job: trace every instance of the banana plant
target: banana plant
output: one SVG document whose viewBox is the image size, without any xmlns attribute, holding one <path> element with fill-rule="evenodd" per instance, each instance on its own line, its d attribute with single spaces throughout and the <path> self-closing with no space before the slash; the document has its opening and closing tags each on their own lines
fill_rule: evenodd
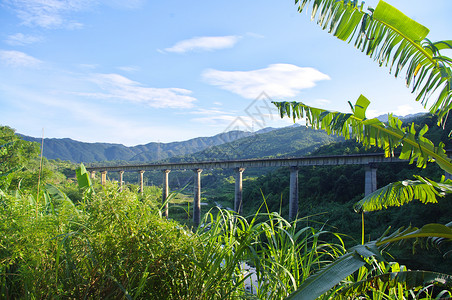
<svg viewBox="0 0 452 300">
<path fill-rule="evenodd" d="M 448 289 L 452 289 L 452 275 L 435 272 L 430 272 L 419 270 L 415 271 L 399 270 L 395 272 L 385 272 L 358 282 L 354 282 L 350 284 L 344 281 L 344 279 L 368 264 L 370 260 L 384 261 L 380 253 L 388 244 L 397 242 L 409 239 L 431 237 L 432 235 L 443 238 L 452 239 L 452 232 L 451 223 L 446 225 L 438 224 L 428 224 L 420 228 L 415 227 L 401 228 L 388 235 L 389 228 L 379 239 L 360 245 L 355 246 L 349 249 L 346 253 L 324 268 L 309 277 L 300 285 L 298 289 L 286 298 L 286 300 L 312 300 L 326 294 L 330 300 L 328 293 L 333 292 L 345 295 L 353 293 L 355 296 L 357 291 L 370 291 L 371 287 L 375 287 L 374 283 L 379 280 L 387 284 L 385 290 L 398 283 L 403 283 L 405 290 L 418 289 L 430 284 L 436 285 Z M 336 286 L 334 290 L 331 289 Z"/>
<path fill-rule="evenodd" d="M 427 28 L 411 19 L 384 1 L 380 1 L 375 9 L 369 8 L 364 12 L 364 1 L 359 6 L 357 0 L 295 0 L 299 11 L 303 11 L 308 3 L 312 3 L 311 19 L 316 20 L 320 27 L 343 41 L 354 42 L 355 47 L 373 59 L 381 66 L 385 66 L 397 77 L 405 70 L 406 83 L 416 95 L 416 99 L 437 116 L 440 124 L 447 117 L 452 105 L 452 60 L 439 52 L 444 49 L 452 49 L 452 41 L 432 42 L 426 38 L 429 32 Z M 375 119 L 367 119 L 365 114 L 370 101 L 361 95 L 350 113 L 334 112 L 308 106 L 299 102 L 274 102 L 282 117 L 289 116 L 295 120 L 305 118 L 307 126 L 324 130 L 329 134 L 334 134 L 363 143 L 367 147 L 375 146 L 383 149 L 386 156 L 393 156 L 396 149 L 400 151 L 399 158 L 408 160 L 420 167 L 426 167 L 428 161 L 434 161 L 445 171 L 452 174 L 452 162 L 447 156 L 442 143 L 436 146 L 424 136 L 428 129 L 427 125 L 417 131 L 414 125 L 404 127 L 399 119 L 389 114 L 387 124 Z M 452 231 L 450 222 L 447 226 L 439 224 L 428 224 L 421 228 L 400 229 L 387 237 L 351 248 L 346 254 L 304 281 L 297 291 L 290 295 L 287 299 L 314 299 L 326 293 L 344 279 L 365 265 L 370 258 L 379 256 L 381 251 L 387 244 L 413 238 L 434 237 L 437 241 L 452 239 Z M 357 210 L 373 210 L 392 205 L 400 205 L 418 198 L 423 202 L 437 202 L 436 198 L 452 192 L 452 181 L 443 179 L 438 183 L 418 176 L 416 180 L 394 183 L 370 195 L 357 204 Z M 433 277 L 435 283 L 445 283 L 450 288 L 452 276 L 448 275 L 442 276 L 414 273 L 428 279 L 416 281 L 417 286 L 424 286 Z M 405 272 L 384 277 L 396 282 L 412 283 Z M 433 94 L 438 95 L 431 104 L 427 103 Z"/>
<path fill-rule="evenodd" d="M 274 102 L 282 118 L 286 116 L 291 117 L 294 121 L 305 118 L 307 126 L 325 131 L 329 134 L 340 135 L 347 139 L 353 139 L 367 147 L 375 146 L 383 149 L 386 157 L 395 156 L 395 149 L 399 150 L 398 157 L 403 160 L 408 160 L 421 168 L 425 168 L 428 162 L 435 162 L 446 172 L 452 174 L 452 162 L 445 152 L 443 142 L 436 146 L 424 136 L 428 131 L 428 125 L 417 131 L 413 123 L 409 126 L 404 126 L 401 120 L 389 114 L 387 124 L 375 118 L 366 119 L 366 111 L 371 101 L 361 94 L 354 105 L 350 105 L 352 109 L 352 113 L 345 113 L 330 111 L 323 109 L 311 107 L 300 102 Z M 390 184 L 366 196 L 354 207 L 358 210 L 367 211 L 377 210 L 390 206 L 399 206 L 416 199 L 424 203 L 437 203 L 437 198 L 452 193 L 452 181 L 443 178 L 441 182 L 435 182 L 429 179 L 416 176 L 416 180 L 406 180 Z"/>
<path fill-rule="evenodd" d="M 364 10 L 364 1 L 359 5 L 357 0 L 294 0 L 300 12 L 304 11 L 307 3 L 312 3 L 311 19 L 316 20 L 319 26 L 334 36 L 349 43 L 353 42 L 355 47 L 376 61 L 378 65 L 388 67 L 390 72 L 399 77 L 404 69 L 406 85 L 412 87 L 412 93 L 416 93 L 416 100 L 421 102 L 425 107 L 429 107 L 430 112 L 437 115 L 440 123 L 448 115 L 448 111 L 452 108 L 452 59 L 446 56 L 441 55 L 440 51 L 444 49 L 452 49 L 452 41 L 448 40 L 435 42 L 431 42 L 427 37 L 429 29 L 406 16 L 396 8 L 381 0 L 375 9 L 371 8 Z M 430 104 L 428 103 L 430 96 L 437 90 L 437 98 Z"/>
<path fill-rule="evenodd" d="M 393 206 L 401 206 L 415 199 L 425 204 L 430 203 L 438 203 L 437 198 L 452 193 L 452 181 L 447 179 L 446 181 L 444 175 L 439 183 L 427 178 L 415 175 L 416 180 L 404 180 L 391 183 L 367 195 L 353 206 L 356 212 L 362 212 L 378 211 Z"/>
<path fill-rule="evenodd" d="M 82 190 L 84 194 L 88 199 L 92 197 L 93 194 L 95 194 L 94 187 L 91 180 L 89 172 L 86 169 L 83 163 L 81 163 L 79 168 L 76 170 L 76 174 L 78 185 L 78 187 Z"/>
</svg>

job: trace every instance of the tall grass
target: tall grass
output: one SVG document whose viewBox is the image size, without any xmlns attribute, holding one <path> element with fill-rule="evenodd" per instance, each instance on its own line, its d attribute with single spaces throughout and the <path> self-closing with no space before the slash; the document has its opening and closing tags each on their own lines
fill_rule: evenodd
<svg viewBox="0 0 452 300">
<path fill-rule="evenodd" d="M 197 229 L 193 231 L 173 221 L 162 218 L 158 209 L 161 200 L 153 192 L 151 196 L 126 189 L 119 194 L 115 185 L 109 184 L 94 193 L 85 193 L 83 199 L 75 204 L 56 188 L 48 185 L 40 197 L 45 200 L 37 204 L 33 195 L 17 192 L 8 194 L 0 191 L 0 299 L 214 299 L 284 299 L 293 292 L 310 276 L 345 252 L 341 235 L 324 230 L 301 225 L 303 220 L 288 222 L 277 213 L 267 211 L 244 217 L 227 210 L 216 208 L 208 212 Z M 402 285 L 390 286 L 381 285 L 377 291 L 369 279 L 394 269 L 395 265 L 370 262 L 367 266 L 345 279 L 345 283 L 362 283 L 350 289 L 348 294 L 339 288 L 332 289 L 324 298 L 371 297 L 382 299 L 413 297 L 415 292 Z M 426 291 L 418 294 L 428 298 L 434 297 Z"/>
<path fill-rule="evenodd" d="M 203 256 L 197 258 L 197 263 L 205 272 L 197 273 L 200 278 L 196 281 L 203 284 L 203 292 L 212 294 L 205 299 L 220 298 L 227 298 L 232 295 L 248 298 L 255 297 L 261 299 L 283 299 L 296 289 L 299 284 L 308 276 L 344 252 L 343 244 L 339 235 L 333 233 L 338 243 L 334 244 L 322 241 L 321 237 L 332 233 L 325 231 L 318 231 L 311 227 L 297 228 L 298 221 L 289 222 L 276 213 L 257 213 L 247 218 L 238 215 L 227 210 L 217 209 L 217 213 L 211 212 L 207 214 L 197 232 L 202 241 L 204 248 Z M 247 270 L 246 263 L 252 266 L 252 271 Z M 249 290 L 245 286 L 246 282 L 250 286 Z"/>
<path fill-rule="evenodd" d="M 9 194 L 2 193 L 0 203 L 0 299 L 31 298 L 122 299 L 179 299 L 284 298 L 312 271 L 322 266 L 325 262 L 343 251 L 340 239 L 338 245 L 324 243 L 318 238 L 325 233 L 309 228 L 297 228 L 296 223 L 289 223 L 277 214 L 269 213 L 256 214 L 250 218 L 244 218 L 226 210 L 217 209 L 208 213 L 197 230 L 193 232 L 176 222 L 162 219 L 155 208 L 160 199 L 153 199 L 128 190 L 118 194 L 116 185 L 110 184 L 98 192 L 91 194 L 75 205 L 62 193 L 54 189 L 43 191 L 42 199 L 46 199 L 45 203 L 37 203 L 32 195 L 17 193 Z M 253 266 L 255 271 L 251 273 L 245 270 L 245 262 Z M 257 281 L 251 282 L 251 275 Z M 39 212 L 36 217 L 36 204 Z"/>
<path fill-rule="evenodd" d="M 130 299 L 147 298 L 173 299 L 175 295 L 183 296 L 187 289 L 185 282 L 194 268 L 190 253 L 196 252 L 199 247 L 197 240 L 189 235 L 187 231 L 176 223 L 161 219 L 149 203 L 138 194 L 130 192 L 118 193 L 113 185 L 78 205 L 65 207 L 60 203 L 54 203 L 54 210 L 47 210 L 45 206 L 40 206 L 38 217 L 34 214 L 36 203 L 30 195 L 5 195 L 1 197 L 0 214 L 0 287 L 0 299 L 65 297 L 83 299 L 126 298 Z"/>
</svg>

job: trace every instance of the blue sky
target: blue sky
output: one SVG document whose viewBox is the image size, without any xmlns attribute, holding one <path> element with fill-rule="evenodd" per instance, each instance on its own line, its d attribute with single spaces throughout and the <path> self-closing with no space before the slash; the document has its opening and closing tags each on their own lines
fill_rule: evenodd
<svg viewBox="0 0 452 300">
<path fill-rule="evenodd" d="M 397 79 L 352 46 L 338 40 L 319 28 L 306 13 L 300 14 L 292 1 L 261 0 L 197 1 L 188 2 L 131 0 L 0 0 L 0 123 L 14 128 L 20 133 L 40 138 L 43 128 L 45 137 L 56 138 L 66 137 L 85 142 L 107 142 L 134 145 L 156 142 L 180 141 L 200 136 L 209 136 L 233 129 L 256 130 L 269 126 L 280 127 L 291 124 L 290 120 L 281 120 L 268 102 L 272 100 L 295 100 L 319 107 L 349 112 L 347 101 L 354 102 L 362 93 L 372 101 L 367 114 L 371 117 L 390 112 L 401 115 L 424 111 L 403 83 L 403 78 Z M 452 0 L 389 0 L 388 2 L 431 30 L 428 37 L 433 41 L 450 39 Z M 377 0 L 366 1 L 366 6 L 376 6 Z"/>
</svg>

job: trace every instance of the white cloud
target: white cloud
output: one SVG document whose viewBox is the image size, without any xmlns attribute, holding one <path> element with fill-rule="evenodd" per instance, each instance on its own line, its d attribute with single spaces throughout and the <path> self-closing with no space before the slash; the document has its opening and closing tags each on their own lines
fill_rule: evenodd
<svg viewBox="0 0 452 300">
<path fill-rule="evenodd" d="M 332 101 L 325 99 L 317 99 L 314 101 L 316 105 L 321 106 L 321 107 L 326 106 L 332 103 L 330 102 Z"/>
<path fill-rule="evenodd" d="M 118 69 L 126 72 L 135 72 L 140 70 L 140 67 L 136 66 L 122 66 L 118 67 Z"/>
<path fill-rule="evenodd" d="M 236 116 L 226 115 L 211 115 L 213 116 L 199 117 L 191 119 L 194 123 L 195 122 L 207 125 L 216 126 L 220 125 L 223 126 L 228 124 L 235 120 L 237 118 Z"/>
<path fill-rule="evenodd" d="M 295 97 L 301 90 L 314 87 L 317 81 L 331 79 L 328 75 L 322 73 L 314 68 L 300 67 L 290 64 L 272 64 L 266 68 L 249 71 L 222 71 L 211 69 L 205 70 L 202 75 L 203 79 L 210 84 L 235 93 L 243 97 L 252 99 L 264 92 L 273 98 L 280 97 Z"/>
<path fill-rule="evenodd" d="M 35 67 L 41 64 L 43 62 L 39 60 L 22 52 L 18 51 L 12 51 L 0 50 L 0 61 L 5 64 L 9 66 L 16 67 Z"/>
<path fill-rule="evenodd" d="M 405 115 L 411 114 L 417 112 L 413 107 L 414 106 L 408 105 L 400 105 L 402 106 L 398 106 L 396 110 L 394 111 L 393 112 L 394 115 L 401 116 L 407 116 Z"/>
<path fill-rule="evenodd" d="M 189 94 L 193 93 L 189 90 L 180 88 L 154 88 L 142 86 L 141 84 L 118 74 L 95 74 L 89 79 L 98 85 L 103 90 L 107 93 L 83 93 L 80 95 L 88 96 L 92 96 L 100 98 L 113 98 L 140 103 L 144 103 L 152 107 L 159 108 L 171 107 L 172 108 L 187 108 L 192 107 L 196 99 Z"/>
<path fill-rule="evenodd" d="M 47 28 L 56 28 L 61 27 L 74 28 L 78 28 L 82 25 L 75 21 L 69 20 L 65 17 L 71 12 L 85 9 L 96 2 L 92 0 L 7 0 L 6 2 L 16 13 L 25 25 L 42 27 Z"/>
<path fill-rule="evenodd" d="M 184 40 L 178 42 L 173 46 L 164 50 L 168 52 L 180 53 L 184 53 L 192 51 L 208 51 L 224 49 L 233 47 L 237 43 L 240 38 L 239 36 L 218 36 L 214 37 L 195 37 L 190 39 Z"/>
<path fill-rule="evenodd" d="M 17 46 L 21 46 L 38 42 L 39 42 L 43 39 L 41 37 L 30 35 L 26 35 L 22 33 L 18 33 L 13 35 L 8 36 L 5 42 L 10 45 Z"/>
<path fill-rule="evenodd" d="M 77 67 L 78 67 L 85 70 L 93 70 L 99 67 L 99 65 L 97 64 L 78 64 Z"/>
<path fill-rule="evenodd" d="M 189 114 L 202 115 L 212 115 L 210 116 L 217 115 L 231 115 L 234 113 L 224 111 L 219 109 L 214 108 L 208 109 L 203 108 L 199 108 L 199 109 L 193 111 L 187 112 L 185 112 Z"/>
<path fill-rule="evenodd" d="M 119 9 L 136 9 L 141 7 L 145 4 L 146 0 L 101 0 L 102 3 L 111 7 Z"/>
</svg>

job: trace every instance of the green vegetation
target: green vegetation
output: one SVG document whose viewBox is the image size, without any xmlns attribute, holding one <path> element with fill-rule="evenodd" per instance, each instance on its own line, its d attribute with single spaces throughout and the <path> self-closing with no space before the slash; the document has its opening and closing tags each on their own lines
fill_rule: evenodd
<svg viewBox="0 0 452 300">
<path fill-rule="evenodd" d="M 355 47 L 376 60 L 380 66 L 395 67 L 395 77 L 402 70 L 406 71 L 406 84 L 413 87 L 413 93 L 417 93 L 416 100 L 422 102 L 426 107 L 434 91 L 439 91 L 429 108 L 431 113 L 438 117 L 438 124 L 444 123 L 451 109 L 452 91 L 452 60 L 439 52 L 444 49 L 452 49 L 452 44 L 449 40 L 433 43 L 426 38 L 429 30 L 381 0 L 376 8 L 364 12 L 364 3 L 358 5 L 357 1 L 326 1 L 313 1 L 311 19 L 317 19 L 319 25 L 341 40 L 355 43 Z M 383 148 L 386 156 L 393 156 L 397 149 L 399 159 L 407 160 L 424 169 L 429 161 L 434 161 L 442 170 L 452 174 L 452 162 L 447 156 L 442 142 L 436 145 L 424 136 L 428 131 L 428 125 L 418 129 L 415 125 L 403 126 L 402 121 L 390 114 L 386 124 L 377 119 L 366 119 L 366 111 L 371 101 L 361 95 L 353 106 L 350 102 L 351 113 L 334 112 L 308 106 L 300 102 L 281 102 L 275 103 L 282 117 L 288 116 L 294 119 L 305 118 L 308 126 L 361 142 L 366 148 L 373 147 Z M 384 235 L 376 240 L 365 243 L 363 222 L 362 244 L 352 248 L 328 267 L 309 277 L 290 298 L 297 299 L 314 298 L 322 295 L 337 284 L 345 291 L 354 284 L 339 284 L 343 279 L 359 270 L 370 257 L 379 257 L 382 249 L 393 242 L 416 238 L 430 238 L 437 244 L 445 240 L 452 240 L 452 222 L 445 224 L 427 224 L 420 228 L 400 229 L 388 237 Z M 425 203 L 437 203 L 437 198 L 452 193 L 452 181 L 443 177 L 438 182 L 415 174 L 415 180 L 405 180 L 392 183 L 366 196 L 355 205 L 356 209 L 361 212 L 364 220 L 364 212 L 395 206 L 400 206 L 415 200 Z M 401 269 L 390 274 L 388 283 L 396 283 L 413 284 Z M 450 281 L 451 275 L 433 275 L 434 281 L 422 280 L 415 283 L 422 285 L 439 280 L 443 282 Z M 363 281 L 378 285 L 387 283 L 379 276 Z M 300 13 L 310 0 L 296 0 Z M 424 276 L 422 271 L 413 271 L 414 276 Z M 403 280 L 395 279 L 400 276 Z"/>
<path fill-rule="evenodd" d="M 77 171 L 79 201 L 73 201 L 55 185 L 45 184 L 37 197 L 33 191 L 24 189 L 4 189 L 0 194 L 0 298 L 66 298 L 109 299 L 113 298 L 142 299 L 186 299 L 261 298 L 270 295 L 274 298 L 282 298 L 296 288 L 301 279 L 344 251 L 341 238 L 334 233 L 336 244 L 322 242 L 321 237 L 332 234 L 308 227 L 299 228 L 273 213 L 256 214 L 250 221 L 224 210 L 206 214 L 203 222 L 195 232 L 175 222 L 161 218 L 159 208 L 160 194 L 157 188 L 149 187 L 141 195 L 132 184 L 119 193 L 116 184 L 109 182 L 105 187 L 92 182 L 82 165 Z M 256 280 L 252 285 L 248 279 L 251 275 L 245 271 L 245 261 L 256 269 Z M 68 181 L 59 186 L 67 189 L 72 184 Z M 182 196 L 174 202 L 184 202 Z M 250 288 L 245 288 L 246 282 Z"/>
<path fill-rule="evenodd" d="M 109 182 L 104 187 L 90 180 L 83 167 L 77 171 L 78 184 L 63 174 L 73 175 L 74 165 L 61 161 L 46 161 L 47 168 L 55 173 L 47 179 L 55 184 L 44 183 L 37 198 L 36 188 L 24 189 L 11 185 L 0 192 L 0 298 L 12 299 L 42 298 L 111 299 L 221 299 L 238 298 L 261 299 L 284 299 L 309 277 L 345 253 L 349 238 L 328 230 L 305 217 L 290 224 L 269 206 L 271 202 L 259 195 L 264 204 L 248 217 L 241 217 L 229 211 L 214 208 L 204 215 L 202 224 L 194 231 L 178 222 L 163 219 L 160 212 L 161 192 L 158 187 L 146 187 L 143 194 L 138 192 L 138 185 L 127 184 L 122 192 L 118 192 L 117 183 Z M 374 276 L 383 276 L 386 271 L 404 267 L 394 263 L 383 263 L 371 258 L 368 265 L 362 267 L 358 275 L 346 279 L 358 283 Z M 185 206 L 191 198 L 178 193 L 172 198 L 171 213 L 180 211 L 181 220 L 189 218 L 190 208 Z M 8 176 L 20 176 L 32 171 L 16 168 L 19 163 L 27 164 L 27 160 L 37 160 L 37 151 L 33 157 L 8 163 L 13 170 Z M 381 288 L 382 293 L 393 291 L 406 295 L 412 289 L 403 282 L 391 289 Z M 331 289 L 329 293 L 337 293 L 336 289 Z M 426 293 L 433 293 L 429 287 Z"/>
<path fill-rule="evenodd" d="M 161 193 L 157 187 L 148 187 L 140 194 L 136 185 L 130 184 L 119 193 L 117 183 L 109 182 L 103 186 L 91 181 L 83 165 L 76 169 L 76 180 L 67 177 L 76 167 L 69 162 L 44 160 L 41 168 L 37 145 L 19 139 L 11 128 L 0 127 L 0 299 L 66 298 L 71 299 L 329 299 L 437 299 L 452 297 L 452 275 L 441 273 L 440 267 L 448 264 L 437 260 L 429 265 L 434 269 L 414 270 L 394 261 L 393 253 L 403 248 L 402 242 L 415 240 L 414 246 L 451 248 L 452 226 L 449 218 L 452 181 L 441 177 L 443 171 L 452 172 L 452 163 L 445 153 L 442 141 L 446 136 L 438 129 L 428 131 L 428 126 L 405 125 L 392 115 L 387 123 L 364 117 L 369 100 L 361 96 L 348 114 L 312 108 L 302 103 L 277 103 L 280 113 L 295 118 L 307 117 L 308 125 L 361 143 L 347 142 L 334 150 L 346 153 L 359 153 L 374 147 L 383 149 L 388 156 L 398 152 L 399 157 L 413 162 L 411 169 L 391 166 L 384 174 L 381 188 L 353 205 L 361 196 L 355 187 L 362 186 L 362 172 L 357 167 L 313 168 L 300 175 L 305 187 L 300 191 L 301 211 L 313 213 L 290 223 L 284 219 L 288 177 L 284 170 L 248 180 L 249 190 L 245 192 L 253 212 L 244 217 L 223 209 L 213 208 L 206 213 L 198 229 L 161 217 Z M 357 47 L 371 56 L 376 55 L 380 64 L 398 64 L 397 74 L 407 62 L 407 83 L 413 85 L 420 101 L 434 88 L 442 91 L 430 108 L 434 115 L 417 124 L 443 122 L 450 108 L 452 80 L 449 58 L 440 55 L 439 50 L 452 47 L 449 42 L 419 44 L 418 40 L 426 37 L 426 30 L 382 1 L 376 9 L 366 13 L 353 2 L 347 1 L 315 0 L 313 16 L 320 13 L 319 24 L 341 39 L 352 40 L 354 36 Z M 189 219 L 190 210 L 185 195 L 173 195 L 171 210 L 179 209 L 181 220 Z M 377 224 L 379 230 L 397 220 L 407 227 L 376 234 L 365 229 Z M 260 151 L 262 156 L 273 155 L 251 144 L 248 151 Z M 365 212 L 395 206 L 384 214 Z M 399 179 L 412 173 L 416 174 L 414 180 Z M 237 140 L 229 146 L 244 146 L 243 141 Z M 303 0 L 299 8 L 301 12 L 310 0 Z M 295 142 L 290 150 L 283 153 L 297 153 Z M 398 29 L 401 20 L 411 26 Z M 212 148 L 207 152 L 216 156 L 218 148 Z M 363 214 L 351 214 L 353 207 Z M 361 242 L 358 237 L 353 235 L 362 230 Z M 316 152 L 328 151 L 331 144 Z M 422 174 L 415 166 L 425 168 Z M 450 259 L 450 250 L 444 257 Z M 367 225 L 360 223 L 362 216 Z M 311 153 L 315 149 L 302 149 Z M 434 167 L 427 163 L 434 160 Z"/>
</svg>

